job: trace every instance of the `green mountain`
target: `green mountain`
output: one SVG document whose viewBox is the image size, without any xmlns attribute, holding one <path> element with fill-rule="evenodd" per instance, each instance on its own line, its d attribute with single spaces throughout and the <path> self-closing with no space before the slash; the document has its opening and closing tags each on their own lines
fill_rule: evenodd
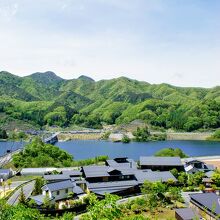
<svg viewBox="0 0 220 220">
<path fill-rule="evenodd" d="M 126 124 L 136 119 L 140 119 L 152 126 L 161 128 L 191 131 L 201 129 L 214 129 L 220 127 L 220 86 L 213 88 L 190 88 L 178 87 L 167 84 L 151 84 L 123 77 L 109 80 L 105 80 L 95 81 L 91 78 L 83 75 L 76 79 L 68 80 L 63 79 L 52 72 L 39 73 L 39 72 L 23 77 L 19 77 L 7 72 L 3 71 L 0 74 L 0 112 L 5 114 L 12 119 L 20 120 L 41 126 L 48 125 L 68 126 L 74 124 L 89 127 L 98 128 L 105 124 Z"/>
</svg>

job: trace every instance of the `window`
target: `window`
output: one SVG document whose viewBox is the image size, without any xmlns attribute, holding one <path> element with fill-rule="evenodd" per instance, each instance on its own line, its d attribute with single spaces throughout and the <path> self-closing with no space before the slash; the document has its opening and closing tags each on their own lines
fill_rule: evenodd
<svg viewBox="0 0 220 220">
<path fill-rule="evenodd" d="M 68 193 L 68 189 L 67 190 L 66 188 L 65 193 Z"/>
<path fill-rule="evenodd" d="M 57 195 L 61 194 L 59 193 L 61 192 L 57 191 Z"/>
</svg>

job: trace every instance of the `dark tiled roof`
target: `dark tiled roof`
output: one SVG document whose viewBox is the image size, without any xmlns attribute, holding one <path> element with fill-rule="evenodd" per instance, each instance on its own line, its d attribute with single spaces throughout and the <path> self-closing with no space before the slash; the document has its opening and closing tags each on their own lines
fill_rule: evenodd
<svg viewBox="0 0 220 220">
<path fill-rule="evenodd" d="M 179 208 L 181 209 L 176 209 L 175 212 L 184 220 L 189 220 L 198 219 L 202 219 L 201 216 L 200 216 L 194 212 L 191 208 Z"/>
<path fill-rule="evenodd" d="M 154 182 L 158 181 L 167 182 L 167 181 L 172 179 L 175 183 L 177 181 L 175 177 L 168 171 L 163 171 L 159 172 L 155 171 L 148 171 L 148 172 L 140 170 L 137 170 L 135 174 L 135 176 L 139 184 L 145 183 L 143 182 L 146 181 Z"/>
<path fill-rule="evenodd" d="M 61 172 L 63 173 L 62 174 L 70 176 L 81 176 L 82 174 L 80 170 L 65 170 Z"/>
<path fill-rule="evenodd" d="M 190 195 L 191 201 L 201 206 L 205 209 L 208 209 L 210 211 L 214 211 L 216 215 L 219 215 L 220 213 L 220 197 L 218 196 L 214 193 L 195 193 L 197 194 L 192 194 Z"/>
<path fill-rule="evenodd" d="M 146 156 L 141 156 L 140 159 L 140 165 L 150 165 L 154 166 L 152 165 L 159 166 L 183 166 L 181 161 L 180 157 L 162 157 Z"/>
<path fill-rule="evenodd" d="M 136 163 L 133 159 L 127 159 L 126 157 L 126 162 L 119 162 L 115 161 L 119 158 L 114 158 L 116 159 L 108 160 L 106 161 L 109 166 L 114 167 L 122 167 L 133 168 L 137 168 Z"/>
<path fill-rule="evenodd" d="M 53 175 L 44 175 L 44 179 L 48 181 L 55 180 L 69 180 L 70 178 L 70 176 L 62 174 L 55 174 Z"/>
<path fill-rule="evenodd" d="M 48 190 L 53 191 L 69 188 L 73 188 L 75 185 L 76 184 L 69 180 L 65 180 L 67 181 L 63 181 L 52 183 L 47 184 L 42 187 L 43 190 Z"/>
<path fill-rule="evenodd" d="M 107 182 L 91 183 L 87 183 L 88 188 L 93 192 L 97 194 L 104 195 L 106 193 L 112 193 L 122 191 L 131 188 L 135 186 L 138 186 L 138 182 L 135 180 L 128 181 L 130 180 L 126 181 L 121 181 Z"/>
<path fill-rule="evenodd" d="M 127 167 L 117 167 L 101 166 L 96 166 L 90 165 L 92 166 L 84 166 L 83 168 L 86 178 L 93 177 L 98 177 L 111 176 L 111 174 L 110 173 L 115 170 L 116 170 L 120 171 L 122 175 L 133 175 L 135 173 L 136 169 L 132 169 Z"/>
</svg>

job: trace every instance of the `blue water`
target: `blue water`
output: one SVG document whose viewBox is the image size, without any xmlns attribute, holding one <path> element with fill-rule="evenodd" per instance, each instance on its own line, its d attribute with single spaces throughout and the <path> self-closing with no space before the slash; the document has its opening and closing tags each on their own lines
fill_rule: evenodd
<svg viewBox="0 0 220 220">
<path fill-rule="evenodd" d="M 11 150 L 14 151 L 22 147 L 25 143 L 23 142 L 10 142 L 12 141 L 2 142 L 0 140 L 0 156 L 5 154 L 7 150 Z"/>
<path fill-rule="evenodd" d="M 183 150 L 187 155 L 192 156 L 205 156 L 220 155 L 220 142 L 198 141 L 166 141 L 138 143 L 139 142 L 132 142 L 128 144 L 118 143 L 114 143 L 106 141 L 86 140 L 74 140 L 72 141 L 62 142 L 58 142 L 56 145 L 72 154 L 76 160 L 89 158 L 94 157 L 100 155 L 107 155 L 111 158 L 125 156 L 138 160 L 140 156 L 147 155 L 153 155 L 157 151 L 163 148 L 171 147 L 174 148 L 179 148 Z M 0 142 L 0 156 L 8 149 L 12 149 L 14 150 L 22 146 L 22 142 Z"/>
<path fill-rule="evenodd" d="M 72 154 L 75 159 L 84 159 L 101 155 L 107 155 L 111 158 L 125 156 L 138 160 L 140 156 L 149 155 L 153 155 L 157 151 L 163 148 L 171 147 L 174 148 L 179 148 L 183 150 L 187 155 L 192 156 L 203 156 L 220 155 L 220 142 L 196 141 L 170 141 L 148 142 L 132 142 L 128 144 L 118 143 L 114 143 L 106 141 L 84 140 L 73 140 L 75 141 L 62 142 L 58 142 L 56 145 Z"/>
</svg>

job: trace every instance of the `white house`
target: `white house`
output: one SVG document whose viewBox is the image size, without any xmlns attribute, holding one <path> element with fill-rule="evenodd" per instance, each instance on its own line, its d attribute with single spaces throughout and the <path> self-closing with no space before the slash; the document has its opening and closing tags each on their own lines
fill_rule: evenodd
<svg viewBox="0 0 220 220">
<path fill-rule="evenodd" d="M 61 181 L 47 184 L 42 187 L 42 195 L 32 196 L 31 199 L 35 200 L 35 201 L 38 205 L 42 205 L 47 194 L 49 198 L 49 199 L 51 202 L 51 203 L 68 198 L 69 193 L 73 193 L 77 196 L 84 193 L 82 189 L 78 186 L 77 187 L 76 183 L 70 180 L 64 180 L 66 181 Z"/>
</svg>

